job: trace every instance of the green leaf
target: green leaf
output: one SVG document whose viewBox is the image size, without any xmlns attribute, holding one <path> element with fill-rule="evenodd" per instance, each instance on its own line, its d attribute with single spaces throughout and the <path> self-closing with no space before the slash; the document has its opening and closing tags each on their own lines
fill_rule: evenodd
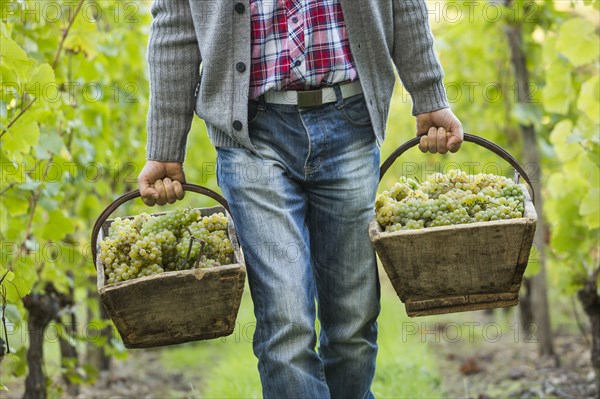
<svg viewBox="0 0 600 399">
<path fill-rule="evenodd" d="M 519 124 L 526 125 L 537 125 L 542 117 L 540 110 L 536 105 L 532 104 L 518 103 L 513 106 L 512 115 L 516 120 Z"/>
<path fill-rule="evenodd" d="M 18 216 L 26 214 L 29 208 L 29 204 L 28 201 L 17 198 L 13 199 L 4 201 L 4 205 L 9 213 L 14 218 Z M 18 187 L 20 188 L 24 185 L 20 185 Z M 23 184 L 28 184 L 27 182 Z"/>
<path fill-rule="evenodd" d="M 598 124 L 600 123 L 600 90 L 599 83 L 600 79 L 598 75 L 596 75 L 584 82 L 582 86 L 577 103 L 577 108 L 587 116 L 593 123 Z M 597 136 L 598 131 L 596 131 L 591 134 Z"/>
<path fill-rule="evenodd" d="M 8 130 L 2 138 L 2 148 L 10 154 L 13 153 L 29 153 L 31 147 L 38 143 L 40 132 L 37 122 L 32 120 L 28 121 L 24 120 L 19 120 Z"/>
<path fill-rule="evenodd" d="M 580 176 L 584 176 L 587 182 L 585 185 L 586 188 L 591 188 L 598 187 L 600 183 L 600 165 L 594 162 L 593 158 L 589 156 L 592 153 L 587 151 L 578 157 L 578 167 Z"/>
<path fill-rule="evenodd" d="M 561 162 L 567 162 L 575 158 L 583 150 L 579 144 L 569 144 L 568 140 L 573 132 L 573 123 L 569 120 L 564 120 L 556 124 L 550 136 L 550 142 L 555 146 L 555 150 Z"/>
<path fill-rule="evenodd" d="M 54 254 L 60 257 L 54 261 L 52 261 L 49 259 L 45 259 L 46 263 L 41 277 L 44 281 L 51 281 L 58 292 L 67 293 L 70 285 L 70 280 L 67 276 L 64 271 L 60 269 L 60 266 L 71 262 L 68 262 L 68 253 L 63 253 L 61 248 L 61 253 Z M 50 256 L 50 253 L 45 255 Z"/>
<path fill-rule="evenodd" d="M 21 258 L 17 260 L 13 270 L 8 273 L 3 284 L 6 289 L 6 298 L 9 303 L 17 303 L 21 301 L 22 297 L 30 293 L 36 280 L 37 276 L 33 260 L 29 257 L 24 256 L 26 255 L 21 255 Z"/>
<path fill-rule="evenodd" d="M 4 152 L 0 152 L 0 185 L 3 189 L 4 184 L 9 184 L 13 182 L 21 183 L 25 181 L 25 177 L 24 164 L 19 162 L 15 162 L 4 154 Z M 4 149 L 3 146 L 0 140 L 0 148 Z"/>
<path fill-rule="evenodd" d="M 6 319 L 12 323 L 16 324 L 20 324 L 22 321 L 21 315 L 18 308 L 16 304 L 7 304 L 5 308 L 4 317 L 5 315 Z"/>
<path fill-rule="evenodd" d="M 582 199 L 581 204 L 579 209 L 582 216 L 584 216 L 584 221 L 588 228 L 592 229 L 600 227 L 600 188 L 594 188 L 589 190 L 586 196 Z"/>
<path fill-rule="evenodd" d="M 4 375 L 12 375 L 16 377 L 21 377 L 25 375 L 27 371 L 27 364 L 26 360 L 27 346 L 23 345 L 13 353 L 5 359 L 3 360 L 2 367 L 2 371 Z M 14 348 L 13 344 L 10 349 Z"/>
<path fill-rule="evenodd" d="M 547 112 L 561 114 L 567 114 L 570 104 L 574 99 L 574 92 L 571 74 L 572 72 L 569 66 L 563 59 L 555 59 L 546 71 L 545 76 L 546 84 L 542 91 L 543 103 Z"/>
<path fill-rule="evenodd" d="M 19 66 L 18 62 L 28 62 L 29 58 L 26 53 L 15 41 L 8 37 L 2 32 L 0 35 L 0 59 L 4 65 L 8 65 Z"/>
<path fill-rule="evenodd" d="M 62 138 L 56 130 L 52 129 L 47 131 L 42 134 L 42 138 L 38 144 L 35 148 L 35 152 L 39 159 L 49 159 L 52 155 L 60 152 L 64 147 L 64 142 Z"/>
<path fill-rule="evenodd" d="M 50 65 L 46 63 L 40 65 L 32 71 L 32 74 L 29 80 L 31 84 L 39 83 L 43 87 L 48 84 L 55 82 L 55 78 L 54 71 Z"/>
<path fill-rule="evenodd" d="M 75 225 L 72 219 L 71 219 L 65 215 L 64 211 L 60 209 L 56 209 L 48 213 L 48 219 L 46 224 L 43 229 L 41 238 L 54 241 L 57 241 L 63 238 L 65 235 L 70 234 L 74 231 Z"/>
<path fill-rule="evenodd" d="M 595 31 L 596 29 L 593 23 L 587 19 L 583 18 L 573 18 L 563 23 L 560 28 L 556 46 L 557 50 L 566 56 L 573 65 L 577 67 L 591 62 L 596 60 L 600 53 L 600 41 Z"/>
<path fill-rule="evenodd" d="M 64 48 L 76 52 L 83 52 L 88 60 L 95 58 L 98 52 L 99 38 L 99 34 L 97 24 L 93 22 L 90 18 L 84 18 L 80 13 L 74 23 L 69 35 L 64 44 Z"/>
</svg>

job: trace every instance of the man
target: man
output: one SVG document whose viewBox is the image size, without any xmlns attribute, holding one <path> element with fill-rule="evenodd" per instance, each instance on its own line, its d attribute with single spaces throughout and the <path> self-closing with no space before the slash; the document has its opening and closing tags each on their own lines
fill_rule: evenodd
<svg viewBox="0 0 600 399">
<path fill-rule="evenodd" d="M 182 166 L 187 137 L 194 111 L 205 120 L 212 144 L 217 148 L 217 181 L 229 203 L 247 263 L 248 276 L 257 322 L 253 344 L 265 398 L 368 398 L 375 369 L 379 287 L 375 256 L 367 234 L 378 183 L 379 150 L 384 134 L 396 70 L 413 99 L 421 150 L 441 153 L 458 150 L 463 138 L 461 124 L 449 109 L 442 81 L 443 73 L 435 54 L 424 1 L 392 0 L 155 0 L 148 55 L 151 90 L 146 164 L 139 177 L 140 190 L 147 205 L 172 203 L 184 196 L 180 184 L 185 179 Z M 321 329 L 316 352 L 315 316 L 319 318 Z"/>
</svg>

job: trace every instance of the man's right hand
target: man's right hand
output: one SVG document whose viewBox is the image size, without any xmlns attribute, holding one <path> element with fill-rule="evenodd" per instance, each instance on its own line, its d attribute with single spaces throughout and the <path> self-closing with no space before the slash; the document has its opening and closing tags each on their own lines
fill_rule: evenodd
<svg viewBox="0 0 600 399">
<path fill-rule="evenodd" d="M 144 203 L 149 206 L 160 205 L 171 204 L 184 198 L 184 191 L 181 184 L 186 182 L 182 164 L 177 162 L 169 162 L 147 161 L 144 167 L 138 177 L 139 190 Z"/>
</svg>

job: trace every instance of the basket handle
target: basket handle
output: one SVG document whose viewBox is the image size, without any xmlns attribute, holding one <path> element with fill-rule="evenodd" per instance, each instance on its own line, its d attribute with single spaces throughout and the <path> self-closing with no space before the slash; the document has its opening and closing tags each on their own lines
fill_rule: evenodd
<svg viewBox="0 0 600 399">
<path fill-rule="evenodd" d="M 96 221 L 92 230 L 91 243 L 92 256 L 94 265 L 96 265 L 97 247 L 97 238 L 101 228 L 111 214 L 121 205 L 131 200 L 141 196 L 139 190 L 134 190 L 125 194 L 118 198 L 105 209 L 100 215 Z M 187 184 L 182 184 L 182 188 L 186 191 L 193 192 L 207 196 L 215 200 L 225 208 L 229 213 L 230 211 L 227 202 L 223 197 L 214 191 L 205 187 L 193 184 L 185 183 Z"/>
<path fill-rule="evenodd" d="M 499 156 L 506 161 L 516 170 L 519 175 L 523 177 L 531 189 L 531 195 L 532 201 L 535 205 L 535 194 L 531 180 L 524 169 L 514 157 L 503 148 L 496 144 L 479 136 L 466 133 L 464 133 L 464 141 L 474 143 L 484 148 L 489 150 Z M 401 155 L 409 149 L 419 144 L 421 136 L 418 136 L 406 142 L 400 146 L 385 160 L 380 169 L 380 182 L 387 171 L 397 159 Z"/>
</svg>

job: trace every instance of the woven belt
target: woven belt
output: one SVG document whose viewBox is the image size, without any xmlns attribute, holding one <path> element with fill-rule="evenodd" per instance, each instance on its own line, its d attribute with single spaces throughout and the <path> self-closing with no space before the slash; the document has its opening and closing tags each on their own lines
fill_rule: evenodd
<svg viewBox="0 0 600 399">
<path fill-rule="evenodd" d="M 287 105 L 296 105 L 299 107 L 314 107 L 329 103 L 336 102 L 337 99 L 334 87 L 326 87 L 318 90 L 298 91 L 289 90 L 287 91 L 276 91 L 270 90 L 264 94 L 264 98 L 267 103 Z M 343 98 L 347 98 L 362 93 L 362 88 L 359 80 L 339 85 L 340 90 Z"/>
</svg>

